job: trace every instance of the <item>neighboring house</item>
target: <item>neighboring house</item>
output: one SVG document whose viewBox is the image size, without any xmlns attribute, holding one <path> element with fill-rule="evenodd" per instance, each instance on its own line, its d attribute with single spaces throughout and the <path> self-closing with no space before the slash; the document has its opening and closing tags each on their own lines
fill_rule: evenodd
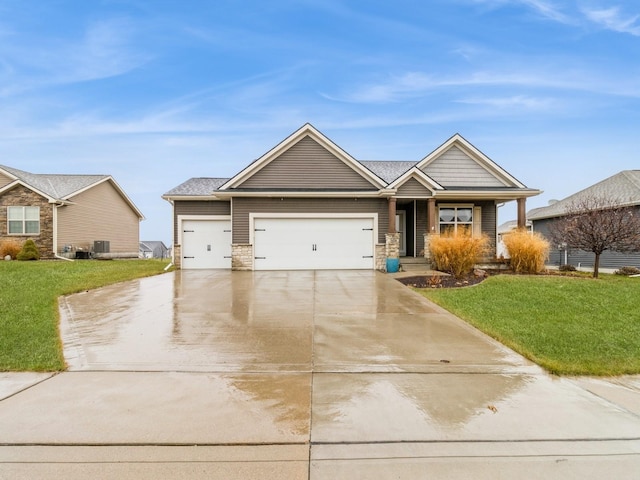
<svg viewBox="0 0 640 480">
<path fill-rule="evenodd" d="M 145 259 L 149 259 L 153 258 L 153 250 L 143 242 L 139 242 L 139 258 Z"/>
<path fill-rule="evenodd" d="M 574 194 L 562 200 L 550 202 L 548 206 L 534 209 L 528 212 L 527 218 L 532 222 L 534 231 L 539 232 L 550 240 L 550 225 L 564 215 L 568 206 L 581 199 L 593 197 L 600 198 L 608 198 L 618 202 L 622 205 L 636 206 L 640 216 L 640 170 L 625 170 Z M 564 245 L 551 244 L 549 264 L 559 266 L 568 264 L 591 270 L 594 266 L 595 255 L 591 252 L 568 248 Z M 600 258 L 600 268 L 615 269 L 626 266 L 633 266 L 640 267 L 640 253 L 623 253 L 604 251 Z"/>
<path fill-rule="evenodd" d="M 22 242 L 29 238 L 34 240 L 42 258 L 86 258 L 90 255 L 108 257 L 138 257 L 139 223 L 144 218 L 142 214 L 112 177 L 108 175 L 78 175 L 34 174 L 13 168 L 0 165 L 0 239 L 11 238 Z"/>
<path fill-rule="evenodd" d="M 503 239 L 504 235 L 509 233 L 518 228 L 518 224 L 517 220 L 510 220 L 498 226 L 497 231 L 497 237 L 498 241 L 497 246 L 497 257 L 510 258 L 510 255 L 504 243 Z M 529 221 L 527 221 L 525 227 L 530 231 L 532 231 L 532 223 Z"/>
<path fill-rule="evenodd" d="M 174 263 L 181 268 L 229 268 L 237 270 L 340 269 L 385 269 L 387 258 L 423 256 L 430 235 L 463 227 L 488 235 L 495 255 L 497 203 L 518 200 L 519 221 L 525 224 L 525 199 L 541 192 L 526 187 L 459 135 L 455 135 L 420 161 L 358 161 L 309 124 L 305 125 L 231 178 L 192 178 L 162 196 L 173 205 Z"/>
<path fill-rule="evenodd" d="M 140 258 L 151 258 L 164 259 L 169 258 L 169 250 L 167 246 L 161 241 L 143 241 L 139 243 L 140 247 Z"/>
</svg>

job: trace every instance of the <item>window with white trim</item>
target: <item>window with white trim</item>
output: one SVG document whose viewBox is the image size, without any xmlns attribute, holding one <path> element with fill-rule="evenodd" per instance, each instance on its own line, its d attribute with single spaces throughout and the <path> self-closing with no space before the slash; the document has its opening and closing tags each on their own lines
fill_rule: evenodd
<svg viewBox="0 0 640 480">
<path fill-rule="evenodd" d="M 439 228 L 440 234 L 455 234 L 464 230 L 470 233 L 473 233 L 473 224 L 474 210 L 473 205 L 443 205 L 439 207 Z"/>
<path fill-rule="evenodd" d="M 38 235 L 40 232 L 40 207 L 16 206 L 7 207 L 8 234 L 21 235 Z"/>
</svg>

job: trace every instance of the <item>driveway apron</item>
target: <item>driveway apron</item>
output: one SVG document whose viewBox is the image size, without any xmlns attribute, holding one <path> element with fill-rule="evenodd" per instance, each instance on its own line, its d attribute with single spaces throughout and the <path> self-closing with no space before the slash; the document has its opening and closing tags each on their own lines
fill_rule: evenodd
<svg viewBox="0 0 640 480">
<path fill-rule="evenodd" d="M 549 376 L 536 366 L 384 274 L 368 271 L 236 272 L 226 271 L 179 271 L 61 298 L 61 333 L 69 369 L 65 373 L 28 378 L 0 375 L 0 478 L 85 478 L 87 474 L 116 478 L 344 478 L 470 478 L 494 478 L 527 469 L 533 476 L 552 478 L 634 477 L 640 465 L 640 419 L 636 411 L 608 401 L 571 381 Z"/>
</svg>

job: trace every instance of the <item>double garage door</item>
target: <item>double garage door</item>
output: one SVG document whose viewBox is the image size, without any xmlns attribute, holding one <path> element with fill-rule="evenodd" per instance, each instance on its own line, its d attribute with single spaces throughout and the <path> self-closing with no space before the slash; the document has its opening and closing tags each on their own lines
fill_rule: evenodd
<svg viewBox="0 0 640 480">
<path fill-rule="evenodd" d="M 302 218 L 296 217 L 261 217 L 253 219 L 254 270 L 306 270 L 329 269 L 374 269 L 374 255 L 375 235 L 373 218 L 327 217 Z M 182 269 L 231 269 L 231 245 L 232 241 L 230 220 L 183 220 L 182 225 Z"/>
<path fill-rule="evenodd" d="M 346 218 L 342 217 L 324 218 L 285 218 L 254 218 L 253 224 L 254 230 L 253 244 L 254 248 L 254 270 L 260 270 L 372 269 L 374 269 L 374 218 Z"/>
</svg>

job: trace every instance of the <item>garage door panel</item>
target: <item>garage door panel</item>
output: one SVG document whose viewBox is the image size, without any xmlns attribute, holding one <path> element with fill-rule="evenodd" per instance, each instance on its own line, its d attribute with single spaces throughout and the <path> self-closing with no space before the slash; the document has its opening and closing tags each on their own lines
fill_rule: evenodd
<svg viewBox="0 0 640 480">
<path fill-rule="evenodd" d="M 254 239 L 255 269 L 259 270 L 300 269 L 372 269 L 374 264 L 373 258 L 374 244 L 373 218 L 257 218 L 254 222 Z"/>
<path fill-rule="evenodd" d="M 182 224 L 182 268 L 187 269 L 231 269 L 231 220 L 185 220 Z"/>
</svg>

